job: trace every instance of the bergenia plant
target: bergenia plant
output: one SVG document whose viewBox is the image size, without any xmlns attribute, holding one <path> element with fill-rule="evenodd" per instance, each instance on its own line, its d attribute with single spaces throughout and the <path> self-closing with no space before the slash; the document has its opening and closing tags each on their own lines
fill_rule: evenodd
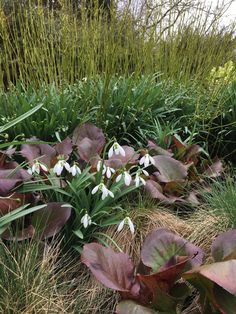
<svg viewBox="0 0 236 314">
<path fill-rule="evenodd" d="M 201 265 L 204 255 L 202 250 L 191 243 L 165 229 L 158 229 L 150 234 L 146 239 L 142 247 L 140 264 L 135 267 L 130 257 L 124 253 L 116 253 L 110 248 L 104 247 L 100 244 L 96 243 L 86 244 L 82 252 L 81 257 L 82 262 L 86 264 L 97 279 L 107 287 L 117 291 L 120 293 L 122 301 L 117 307 L 117 313 L 148 313 L 152 310 L 157 310 L 164 313 L 176 313 L 177 305 L 183 303 L 185 298 L 189 295 L 190 291 L 186 283 L 180 281 L 182 274 L 196 266 Z"/>
<path fill-rule="evenodd" d="M 116 314 L 153 313 L 162 313 L 177 314 L 183 312 L 180 310 L 186 308 L 185 300 L 192 292 L 191 284 L 197 289 L 201 295 L 195 297 L 200 306 L 201 313 L 208 314 L 210 313 L 233 314 L 235 310 L 236 300 L 236 283 L 235 279 L 236 271 L 236 230 L 231 230 L 217 237 L 212 245 L 212 254 L 215 262 L 214 263 L 201 266 L 204 255 L 203 251 L 198 247 L 166 229 L 161 228 L 152 232 L 145 240 L 141 251 L 141 261 L 139 265 L 135 266 L 130 257 L 124 253 L 116 253 L 110 248 L 105 247 L 97 243 L 86 244 L 83 249 L 81 257 L 82 262 L 87 265 L 97 280 L 109 288 L 118 291 L 121 297 L 121 302 L 117 305 Z M 187 280 L 191 285 L 187 284 Z"/>
</svg>

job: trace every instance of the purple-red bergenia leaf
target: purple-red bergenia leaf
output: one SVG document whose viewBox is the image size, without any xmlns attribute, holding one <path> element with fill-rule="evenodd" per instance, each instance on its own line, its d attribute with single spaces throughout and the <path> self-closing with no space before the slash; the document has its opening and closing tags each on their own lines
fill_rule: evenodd
<svg viewBox="0 0 236 314">
<path fill-rule="evenodd" d="M 236 229 L 232 229 L 225 232 L 221 234 L 216 238 L 212 244 L 211 251 L 213 257 L 216 262 L 218 262 L 231 259 L 236 259 Z"/>
<path fill-rule="evenodd" d="M 168 293 L 170 292 L 170 290 L 178 279 L 179 279 L 186 268 L 187 263 L 195 256 L 176 256 L 173 258 L 171 258 L 171 262 L 168 262 L 168 266 L 163 267 L 163 269 L 160 269 L 158 272 L 147 275 L 138 274 L 137 276 L 139 280 L 143 282 L 153 294 L 154 298 L 158 289 L 159 289 Z"/>
<path fill-rule="evenodd" d="M 38 141 L 38 139 L 34 137 L 32 137 L 32 138 L 28 140 L 29 144 L 23 144 L 21 148 L 21 155 L 26 158 L 29 162 L 31 162 L 37 159 L 41 162 L 45 164 L 49 167 L 51 166 L 51 161 L 56 155 L 56 151 L 54 148 L 47 144 L 30 144 L 31 141 Z"/>
<path fill-rule="evenodd" d="M 149 150 L 154 152 L 155 153 L 159 155 L 164 155 L 172 157 L 173 155 L 173 153 L 169 150 L 164 149 L 156 144 L 153 140 L 148 140 L 148 145 L 147 145 Z"/>
<path fill-rule="evenodd" d="M 20 166 L 18 164 L 14 162 L 9 162 L 11 163 L 5 163 L 4 168 L 0 169 L 0 196 L 6 196 L 11 190 L 24 181 L 29 180 L 30 176 L 24 169 L 18 168 L 16 167 Z M 14 166 L 14 168 L 8 168 L 9 164 L 11 167 Z"/>
<path fill-rule="evenodd" d="M 98 157 L 101 153 L 104 147 L 106 140 L 105 142 L 105 137 L 102 130 L 91 123 L 86 123 L 80 126 L 79 126 L 74 130 L 72 138 L 72 142 L 77 148 L 78 153 L 81 159 L 86 160 L 84 161 L 89 162 L 93 159 Z"/>
<path fill-rule="evenodd" d="M 149 194 L 152 198 L 160 200 L 163 203 L 168 204 L 172 204 L 178 201 L 179 202 L 183 202 L 183 199 L 179 198 L 181 197 L 177 197 L 170 195 L 164 195 L 163 189 L 159 183 L 151 179 L 150 179 L 146 181 L 145 189 Z"/>
<path fill-rule="evenodd" d="M 41 239 L 43 239 L 51 237 L 57 234 L 62 228 L 68 220 L 70 217 L 71 213 L 71 209 L 70 205 L 69 205 L 62 203 L 57 202 L 47 203 L 47 207 L 33 213 L 32 218 L 32 223 Z"/>
<path fill-rule="evenodd" d="M 117 169 L 118 169 L 127 165 L 127 164 L 132 165 L 137 164 L 139 156 L 139 154 L 135 152 L 135 150 L 131 147 L 126 145 L 121 147 L 125 150 L 125 156 L 123 156 L 120 154 L 117 155 L 113 154 L 112 157 L 111 156 L 107 162 L 106 160 L 106 165 L 112 168 Z"/>
<path fill-rule="evenodd" d="M 203 251 L 198 247 L 179 236 L 173 233 L 167 229 L 159 228 L 148 235 L 144 242 L 143 247 L 141 253 L 141 257 L 143 264 L 151 268 L 154 273 L 161 269 L 165 269 L 167 263 L 175 256 L 186 256 L 190 257 L 195 256 L 187 263 L 188 269 L 194 266 L 201 265 L 204 255 Z"/>
<path fill-rule="evenodd" d="M 73 149 L 72 144 L 72 140 L 68 137 L 66 138 L 62 141 L 55 145 L 54 148 L 56 151 L 57 155 L 63 155 L 65 158 L 66 159 L 69 157 L 72 152 Z"/>
<path fill-rule="evenodd" d="M 233 295 L 236 296 L 236 280 L 235 282 L 236 274 L 236 259 L 231 259 L 233 260 L 222 261 L 224 262 L 218 262 L 211 264 L 205 265 L 198 267 L 195 268 L 187 272 L 182 275 L 185 279 L 190 280 L 193 284 L 195 280 L 196 280 L 204 285 L 204 279 L 207 279 L 221 287 Z"/>
<path fill-rule="evenodd" d="M 5 240 L 24 241 L 22 240 L 28 239 L 33 237 L 35 232 L 35 228 L 31 225 L 29 225 L 29 226 L 21 230 L 19 230 L 14 234 L 8 229 L 2 233 L 1 238 L 3 238 Z"/>
<path fill-rule="evenodd" d="M 157 175 L 159 181 L 164 183 L 173 182 L 180 182 L 185 180 L 187 176 L 188 172 L 188 167 L 180 162 L 171 157 L 167 156 L 159 155 L 153 157 L 155 161 L 155 166 L 158 170 L 159 171 L 159 175 Z"/>
<path fill-rule="evenodd" d="M 139 293 L 140 287 L 139 283 L 136 281 L 134 272 L 136 268 L 128 255 L 124 253 L 116 253 L 110 248 L 103 247 L 101 244 L 95 243 L 91 243 L 85 245 L 82 252 L 81 257 L 82 262 L 88 267 L 96 278 L 100 282 L 107 287 L 115 290 L 121 292 L 121 295 L 128 297 L 133 298 L 137 297 Z"/>
<path fill-rule="evenodd" d="M 12 193 L 10 194 L 0 198 L 0 216 L 2 216 L 23 205 L 26 203 L 31 203 L 33 200 L 33 195 L 31 194 L 24 194 L 16 193 Z"/>
</svg>

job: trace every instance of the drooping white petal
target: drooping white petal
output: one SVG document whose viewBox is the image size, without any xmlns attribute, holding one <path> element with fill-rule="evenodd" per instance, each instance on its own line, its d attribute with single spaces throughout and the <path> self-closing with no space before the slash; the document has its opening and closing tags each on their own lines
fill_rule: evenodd
<svg viewBox="0 0 236 314">
<path fill-rule="evenodd" d="M 91 226 L 92 221 L 90 216 L 86 213 L 81 219 L 81 223 L 83 224 L 84 228 L 87 228 L 90 224 Z"/>
<path fill-rule="evenodd" d="M 126 154 L 125 155 L 125 151 L 120 145 L 119 150 L 120 153 L 124 158 Z"/>
<path fill-rule="evenodd" d="M 146 170 L 142 169 L 142 171 L 145 176 L 149 176 L 149 174 Z"/>
<path fill-rule="evenodd" d="M 67 171 L 70 172 L 71 167 L 70 167 L 69 163 L 68 163 L 64 161 L 64 166 Z"/>
<path fill-rule="evenodd" d="M 125 221 L 125 219 L 123 219 L 119 224 L 117 230 L 119 232 L 123 229 Z"/>
<path fill-rule="evenodd" d="M 47 172 L 48 170 L 48 169 L 44 164 L 40 164 L 41 167 L 43 171 Z"/>
<path fill-rule="evenodd" d="M 35 171 L 35 167 L 36 169 L 35 162 L 32 166 L 31 171 L 32 169 L 32 173 L 36 172 Z"/>
<path fill-rule="evenodd" d="M 114 149 L 113 144 L 112 146 L 109 150 L 108 153 L 108 157 L 111 158 L 114 152 Z"/>
<path fill-rule="evenodd" d="M 143 165 L 145 160 L 145 156 L 144 156 L 140 159 L 139 164 L 142 165 Z"/>
<path fill-rule="evenodd" d="M 106 175 L 108 179 L 109 178 L 111 177 L 111 171 L 109 167 L 107 167 Z"/>
<path fill-rule="evenodd" d="M 126 185 L 129 186 L 131 182 L 132 179 L 130 174 L 126 171 L 124 173 L 124 180 Z"/>
<path fill-rule="evenodd" d="M 140 179 L 143 185 L 146 185 L 146 182 L 141 176 Z"/>
<path fill-rule="evenodd" d="M 102 200 L 104 200 L 107 196 L 109 194 L 103 193 L 102 194 Z"/>
<path fill-rule="evenodd" d="M 113 192 L 112 192 L 108 190 L 109 195 L 113 198 L 114 198 L 114 196 Z"/>
<path fill-rule="evenodd" d="M 98 191 L 99 187 L 99 185 L 98 185 L 94 187 L 91 193 L 94 194 Z"/>
<path fill-rule="evenodd" d="M 134 225 L 130 218 L 128 217 L 127 216 L 127 220 L 128 222 L 129 228 L 132 234 L 134 234 L 135 230 Z"/>
<path fill-rule="evenodd" d="M 109 196 L 108 195 L 108 191 L 109 191 L 103 183 L 102 192 L 105 197 Z"/>
<path fill-rule="evenodd" d="M 100 159 L 97 164 L 97 168 L 96 166 L 97 170 L 97 172 L 99 172 L 101 168 L 101 165 L 102 163 Z"/>
<path fill-rule="evenodd" d="M 63 166 L 62 166 L 60 161 L 58 161 L 55 165 L 53 169 L 53 172 L 57 174 L 58 176 L 61 175 L 63 168 Z"/>
<path fill-rule="evenodd" d="M 28 168 L 27 171 L 31 176 L 33 174 L 32 169 L 33 168 Z"/>
<path fill-rule="evenodd" d="M 144 167 L 148 167 L 149 165 L 149 155 L 147 154 L 146 153 L 144 163 Z"/>
<path fill-rule="evenodd" d="M 121 179 L 122 178 L 122 174 L 119 174 L 116 179 L 116 182 L 119 182 Z"/>
</svg>

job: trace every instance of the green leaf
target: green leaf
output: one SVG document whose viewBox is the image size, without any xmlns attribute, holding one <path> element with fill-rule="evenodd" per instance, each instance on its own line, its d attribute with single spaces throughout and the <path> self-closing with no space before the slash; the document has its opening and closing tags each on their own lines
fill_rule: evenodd
<svg viewBox="0 0 236 314">
<path fill-rule="evenodd" d="M 43 105 L 43 104 L 43 103 L 36 106 L 32 109 L 23 114 L 15 119 L 0 127 L 0 133 L 4 132 L 5 131 L 13 126 L 18 123 L 22 121 L 33 114 L 40 109 Z"/>
<path fill-rule="evenodd" d="M 78 230 L 74 230 L 73 233 L 78 237 L 81 239 L 85 238 L 84 237 L 83 234 L 80 229 L 76 229 Z"/>
<path fill-rule="evenodd" d="M 235 314 L 236 306 L 236 296 L 233 295 L 229 293 L 219 286 L 218 285 L 214 285 L 213 291 L 216 303 L 217 303 L 218 307 L 222 312 L 223 313 L 231 314 Z"/>
<path fill-rule="evenodd" d="M 29 214 L 37 211 L 46 207 L 48 205 L 39 205 L 34 207 L 28 208 L 29 204 L 26 204 L 7 214 L 0 218 L 0 228 L 1 228 L 5 225 L 17 219 Z"/>
</svg>

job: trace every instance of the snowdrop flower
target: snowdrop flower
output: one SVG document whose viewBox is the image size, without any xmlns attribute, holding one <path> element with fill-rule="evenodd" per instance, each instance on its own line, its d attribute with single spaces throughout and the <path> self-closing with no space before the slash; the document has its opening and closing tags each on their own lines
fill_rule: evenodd
<svg viewBox="0 0 236 314">
<path fill-rule="evenodd" d="M 120 153 L 124 158 L 125 154 L 125 151 L 116 141 L 109 150 L 108 153 L 108 157 L 111 158 L 115 152 L 115 155 L 119 155 Z"/>
<path fill-rule="evenodd" d="M 73 175 L 71 176 L 76 176 L 77 174 L 81 174 L 81 171 L 79 167 L 75 164 L 70 168 L 69 172 Z"/>
<path fill-rule="evenodd" d="M 128 225 L 129 228 L 132 234 L 134 234 L 135 230 L 134 225 L 130 218 L 128 217 L 127 217 L 123 219 L 118 226 L 118 227 L 117 231 L 119 232 L 123 229 L 124 225 Z"/>
<path fill-rule="evenodd" d="M 144 167 L 147 167 L 152 164 L 153 165 L 155 165 L 155 161 L 154 158 L 147 153 L 148 154 L 146 154 L 140 159 L 139 163 L 140 165 L 144 165 Z"/>
<path fill-rule="evenodd" d="M 40 174 L 40 171 L 41 169 L 46 172 L 48 171 L 48 168 L 43 164 L 36 160 L 33 164 L 32 167 L 27 170 L 28 173 L 32 175 L 34 173 Z"/>
<path fill-rule="evenodd" d="M 81 223 L 83 224 L 84 228 L 86 228 L 93 223 L 92 222 L 92 221 L 90 216 L 86 213 L 81 219 Z"/>
<path fill-rule="evenodd" d="M 100 184 L 94 187 L 92 191 L 92 194 L 95 194 L 99 189 L 102 193 L 102 200 L 103 200 L 108 196 L 112 197 L 113 198 L 114 198 L 114 194 L 109 190 L 107 188 L 104 184 L 105 183 L 100 183 Z"/>
<path fill-rule="evenodd" d="M 116 181 L 117 182 L 119 182 L 120 181 L 122 177 L 124 177 L 125 185 L 129 186 L 131 184 L 132 178 L 130 174 L 126 171 L 124 171 L 124 172 L 117 176 Z"/>
<path fill-rule="evenodd" d="M 53 169 L 53 172 L 57 174 L 58 176 L 61 175 L 61 174 L 63 170 L 64 167 L 69 173 L 71 168 L 69 164 L 70 163 L 68 163 L 63 159 L 59 159 L 57 163 L 55 165 Z"/>
<path fill-rule="evenodd" d="M 140 183 L 140 182 L 144 185 L 146 185 L 146 181 L 141 177 L 139 173 L 136 173 L 135 180 L 134 178 L 135 184 L 136 185 L 134 186 L 139 187 Z"/>
<path fill-rule="evenodd" d="M 100 159 L 97 164 L 97 171 L 100 172 L 102 164 L 102 162 Z M 103 163 L 103 167 L 102 174 L 104 175 L 106 172 L 106 167 Z"/>
<path fill-rule="evenodd" d="M 115 169 L 112 168 L 107 166 L 106 169 L 106 171 L 105 172 L 108 179 L 111 178 L 112 174 L 113 174 L 115 173 Z"/>
</svg>

